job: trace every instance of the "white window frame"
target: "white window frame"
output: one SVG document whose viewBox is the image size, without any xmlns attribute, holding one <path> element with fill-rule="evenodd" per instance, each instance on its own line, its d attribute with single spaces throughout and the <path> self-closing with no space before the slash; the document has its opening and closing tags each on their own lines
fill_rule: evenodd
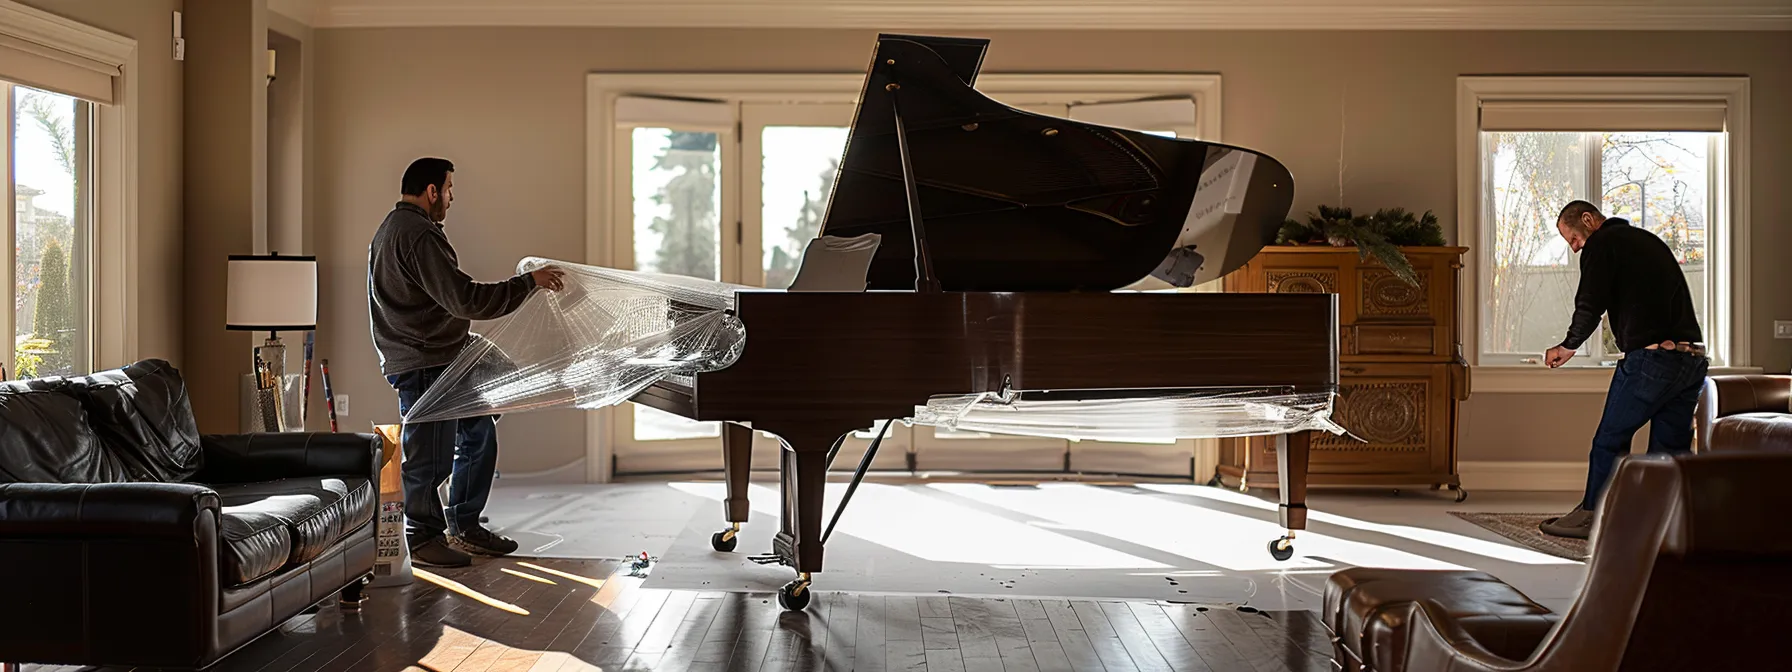
<svg viewBox="0 0 1792 672">
<path fill-rule="evenodd" d="M 1713 191 L 1715 217 L 1707 230 L 1709 280 L 1715 286 L 1707 317 L 1719 328 L 1705 330 L 1724 359 L 1710 373 L 1760 373 L 1760 367 L 1751 366 L 1750 258 L 1749 81 L 1747 77 L 1696 77 L 1464 76 L 1457 79 L 1457 240 L 1472 250 L 1464 259 L 1464 280 L 1460 286 L 1462 310 L 1459 316 L 1464 353 L 1473 369 L 1471 379 L 1474 392 L 1606 392 L 1610 382 L 1610 368 L 1599 366 L 1573 366 L 1551 371 L 1538 364 L 1482 362 L 1480 299 L 1484 254 L 1482 241 L 1484 144 L 1481 137 L 1480 110 L 1488 102 L 1586 103 L 1717 103 L 1724 106 L 1726 139 L 1723 160 L 1728 189 Z"/>
<path fill-rule="evenodd" d="M 655 96 L 750 103 L 855 103 L 864 83 L 864 73 L 781 74 L 723 73 L 594 73 L 587 75 L 587 144 L 586 263 L 610 266 L 632 259 L 632 247 L 623 250 L 627 232 L 617 217 L 627 214 L 619 201 L 617 171 L 629 169 L 628 158 L 615 150 L 619 146 L 615 105 L 622 96 Z M 1175 128 L 1179 136 L 1221 142 L 1221 84 L 1219 74 L 1006 74 L 980 74 L 975 89 L 1000 101 L 1027 109 L 1063 106 L 1067 113 L 1080 103 L 1188 95 L 1194 102 L 1197 115 L 1196 126 Z M 606 483 L 612 478 L 614 414 L 629 411 L 625 404 L 587 412 L 587 482 Z M 1218 455 L 1212 447 L 1199 443 L 1195 472 L 1211 472 Z M 740 225 L 738 218 L 721 222 L 725 228 Z"/>
<path fill-rule="evenodd" d="M 138 164 L 137 159 L 139 54 L 137 41 L 10 0 L 0 0 L 0 36 L 29 42 L 64 57 L 98 63 L 118 70 L 113 79 L 113 103 L 93 105 L 96 117 L 92 151 L 94 203 L 90 290 L 92 294 L 91 367 L 98 371 L 126 365 L 138 358 Z M 10 365 L 12 340 L 0 344 Z M 5 189 L 10 197 L 12 186 L 9 179 Z M 10 264 L 4 275 L 11 278 Z"/>
</svg>

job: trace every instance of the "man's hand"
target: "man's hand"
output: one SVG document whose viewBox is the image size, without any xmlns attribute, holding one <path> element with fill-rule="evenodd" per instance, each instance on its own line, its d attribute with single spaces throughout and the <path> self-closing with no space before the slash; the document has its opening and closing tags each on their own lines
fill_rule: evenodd
<svg viewBox="0 0 1792 672">
<path fill-rule="evenodd" d="M 1545 363 L 1550 368 L 1558 368 L 1567 362 L 1575 355 L 1575 351 L 1561 346 L 1556 346 L 1549 349 L 1545 354 Z"/>
<path fill-rule="evenodd" d="M 564 271 L 554 266 L 548 266 L 530 273 L 537 287 L 558 291 L 564 288 Z"/>
</svg>

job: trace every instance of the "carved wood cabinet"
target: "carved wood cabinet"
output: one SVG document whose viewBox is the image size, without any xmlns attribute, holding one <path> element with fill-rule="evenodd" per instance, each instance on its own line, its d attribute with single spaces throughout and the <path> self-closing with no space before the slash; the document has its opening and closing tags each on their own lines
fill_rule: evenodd
<svg viewBox="0 0 1792 672">
<path fill-rule="evenodd" d="M 1462 356 L 1457 318 L 1462 247 L 1402 247 L 1417 273 L 1418 287 L 1406 283 L 1373 258 L 1361 261 L 1356 247 L 1274 246 L 1267 247 L 1246 266 L 1222 279 L 1225 292 L 1337 293 L 1339 297 L 1340 394 L 1332 418 L 1356 437 L 1316 433 L 1311 443 L 1309 486 L 1391 487 L 1426 485 L 1460 490 L 1456 464 L 1456 433 L 1459 405 L 1468 395 L 1468 369 Z M 1229 487 L 1277 487 L 1275 436 L 1221 439 L 1217 483 Z"/>
</svg>

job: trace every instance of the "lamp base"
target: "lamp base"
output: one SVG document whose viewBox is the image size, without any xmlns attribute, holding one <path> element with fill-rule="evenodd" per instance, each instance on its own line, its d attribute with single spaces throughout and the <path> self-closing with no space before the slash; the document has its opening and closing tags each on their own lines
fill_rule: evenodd
<svg viewBox="0 0 1792 672">
<path fill-rule="evenodd" d="M 261 345 L 254 349 L 254 368 L 257 393 L 256 397 L 261 423 L 260 431 L 281 432 L 287 425 L 285 421 L 285 406 L 281 392 L 285 380 L 286 348 L 275 332 L 270 332 L 269 338 Z"/>
</svg>

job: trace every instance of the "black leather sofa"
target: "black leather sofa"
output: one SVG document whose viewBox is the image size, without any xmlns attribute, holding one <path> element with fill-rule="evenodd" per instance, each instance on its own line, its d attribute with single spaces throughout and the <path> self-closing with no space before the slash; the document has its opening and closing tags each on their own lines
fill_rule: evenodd
<svg viewBox="0 0 1792 672">
<path fill-rule="evenodd" d="M 0 603 L 0 662 L 203 668 L 339 592 L 346 607 L 356 607 L 375 563 L 375 516 L 381 444 L 376 434 L 305 434 L 199 435 L 180 373 L 166 361 L 154 359 L 90 376 L 0 383 Z"/>
</svg>

